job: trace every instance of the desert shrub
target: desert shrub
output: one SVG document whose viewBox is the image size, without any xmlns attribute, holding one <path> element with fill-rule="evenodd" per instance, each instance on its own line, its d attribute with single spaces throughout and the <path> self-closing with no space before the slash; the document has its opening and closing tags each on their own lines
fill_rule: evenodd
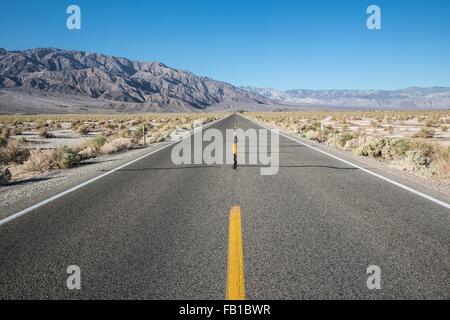
<svg viewBox="0 0 450 320">
<path fill-rule="evenodd" d="M 133 133 L 133 139 L 138 140 L 140 140 L 144 135 L 144 128 L 143 126 L 139 126 Z M 147 131 L 147 128 L 146 129 Z"/>
<path fill-rule="evenodd" d="M 25 172 L 37 172 L 41 173 L 55 169 L 66 169 L 71 168 L 79 164 L 81 157 L 68 147 L 64 146 L 56 150 L 32 150 L 28 158 L 21 167 L 21 170 Z"/>
<path fill-rule="evenodd" d="M 79 165 L 81 158 L 80 160 L 81 157 L 67 146 L 64 146 L 56 150 L 54 160 L 57 167 L 61 169 L 67 169 Z"/>
<path fill-rule="evenodd" d="M 3 147 L 7 145 L 8 144 L 8 140 L 4 138 L 0 137 L 0 147 Z"/>
<path fill-rule="evenodd" d="M 151 144 L 155 143 L 159 142 L 159 141 L 161 138 L 161 134 L 157 132 L 152 133 L 149 137 L 148 142 L 149 143 Z"/>
<path fill-rule="evenodd" d="M 86 135 L 90 132 L 90 129 L 86 126 L 83 124 L 76 126 L 75 129 L 76 132 L 81 134 Z"/>
<path fill-rule="evenodd" d="M 80 156 L 81 160 L 91 159 L 96 157 L 98 156 L 98 152 L 95 148 L 91 147 L 87 147 L 81 150 L 76 153 Z"/>
<path fill-rule="evenodd" d="M 299 123 L 292 123 L 294 124 L 290 125 L 289 130 L 292 133 L 300 133 L 301 130 L 299 129 L 301 128 Z"/>
<path fill-rule="evenodd" d="M 103 135 L 97 135 L 97 136 L 90 140 L 86 142 L 82 145 L 78 147 L 78 149 L 77 153 L 81 158 L 82 159 L 89 159 L 97 157 L 101 153 L 101 149 L 105 144 L 107 141 L 106 137 Z"/>
<path fill-rule="evenodd" d="M 340 149 L 343 149 L 347 142 L 356 138 L 357 138 L 355 134 L 351 133 L 339 133 L 335 134 L 331 134 L 328 138 L 326 143 L 330 145 Z"/>
<path fill-rule="evenodd" d="M 429 139 L 433 138 L 435 134 L 435 130 L 433 129 L 427 128 L 423 128 L 417 133 L 413 134 L 412 138 L 418 138 Z"/>
<path fill-rule="evenodd" d="M 37 150 L 32 150 L 28 159 L 24 163 L 21 169 L 26 172 L 45 172 L 50 170 L 54 168 L 54 164 L 55 150 Z"/>
<path fill-rule="evenodd" d="M 321 133 L 318 131 L 313 130 L 309 130 L 304 134 L 305 138 L 310 139 L 308 140 L 313 140 L 320 141 L 321 137 Z"/>
<path fill-rule="evenodd" d="M 96 146 L 101 148 L 107 141 L 106 137 L 102 135 L 98 135 L 92 139 L 92 143 Z"/>
<path fill-rule="evenodd" d="M 356 135 L 359 136 L 364 136 L 366 135 L 365 128 L 357 128 L 355 132 Z"/>
<path fill-rule="evenodd" d="M 381 127 L 381 123 L 380 125 L 377 121 L 374 120 L 371 120 L 370 123 L 370 127 L 375 128 L 379 128 Z"/>
<path fill-rule="evenodd" d="M 429 170 L 432 162 L 431 154 L 428 153 L 423 150 L 411 150 L 406 153 L 406 157 L 403 161 L 408 169 L 422 173 L 423 175 L 430 176 L 433 174 L 432 170 Z"/>
<path fill-rule="evenodd" d="M 132 143 L 131 139 L 125 138 L 117 138 L 107 143 L 101 148 L 101 152 L 105 154 L 111 154 L 126 150 L 131 148 L 132 147 Z"/>
<path fill-rule="evenodd" d="M 342 149 L 346 151 L 351 151 L 358 147 L 360 144 L 359 139 L 355 139 L 357 138 L 346 141 L 346 142 Z"/>
<path fill-rule="evenodd" d="M 38 130 L 47 126 L 47 123 L 46 123 L 42 121 L 38 121 L 37 123 L 36 121 L 35 128 L 37 130 Z"/>
<path fill-rule="evenodd" d="M 367 142 L 357 147 L 354 151 L 357 155 L 364 156 L 368 156 L 376 158 L 380 158 L 388 160 L 392 159 L 396 159 L 400 158 L 406 154 L 406 153 L 411 147 L 409 142 L 403 139 L 395 139 L 383 138 L 381 139 L 376 139 L 372 141 Z"/>
<path fill-rule="evenodd" d="M 54 135 L 52 133 L 48 132 L 48 130 L 44 127 L 43 127 L 38 130 L 38 136 L 41 138 L 54 138 Z"/>
<path fill-rule="evenodd" d="M 15 128 L 11 129 L 11 135 L 18 135 L 16 136 L 22 135 L 23 131 L 23 129 L 18 127 L 13 127 Z"/>
<path fill-rule="evenodd" d="M 25 149 L 22 149 L 19 142 L 15 140 L 11 140 L 6 146 L 0 148 L 0 163 L 2 164 L 17 163 L 21 163 L 26 160 L 29 154 L 29 151 Z"/>
<path fill-rule="evenodd" d="M 409 141 L 402 139 L 387 139 L 386 145 L 385 146 L 382 151 L 382 155 L 383 159 L 392 159 L 399 158 L 403 156 L 410 150 L 411 146 L 409 142 Z"/>
<path fill-rule="evenodd" d="M 435 125 L 435 121 L 432 119 L 427 119 L 424 124 L 424 126 L 429 128 L 430 127 L 434 127 Z"/>
<path fill-rule="evenodd" d="M 128 129 L 121 129 L 120 131 L 119 129 L 118 136 L 121 138 L 131 138 L 132 136 L 132 134 L 130 130 Z"/>
<path fill-rule="evenodd" d="M 394 129 L 392 125 L 388 125 L 390 126 L 384 128 L 384 131 L 390 134 L 393 134 L 394 133 Z"/>
<path fill-rule="evenodd" d="M 106 129 L 103 133 L 103 134 L 105 137 L 109 137 L 113 135 L 114 135 L 114 130 L 110 129 Z"/>
<path fill-rule="evenodd" d="M 11 180 L 12 176 L 12 175 L 9 169 L 8 168 L 4 168 L 0 167 L 0 184 L 1 186 L 5 185 Z"/>
<path fill-rule="evenodd" d="M 434 156 L 434 161 L 436 162 L 436 166 L 437 174 L 442 178 L 448 180 L 450 180 L 450 146 L 446 148 L 440 147 L 437 148 L 437 149 Z"/>
<path fill-rule="evenodd" d="M 438 176 L 446 179 L 450 178 L 450 152 L 441 146 L 436 144 L 431 144 L 420 141 L 413 141 L 411 144 L 411 149 L 407 151 L 404 158 L 399 163 L 400 166 L 407 170 L 415 172 L 420 175 L 429 177 L 434 176 Z"/>
<path fill-rule="evenodd" d="M 2 128 L 0 133 L 0 137 L 6 140 L 10 138 L 11 134 L 11 129 L 9 128 L 3 127 L 5 128 Z"/>
<path fill-rule="evenodd" d="M 158 143 L 166 141 L 170 136 L 171 133 L 170 132 L 166 132 L 163 131 L 159 132 L 154 132 L 149 136 L 148 143 L 152 144 L 154 143 Z"/>
<path fill-rule="evenodd" d="M 448 127 L 444 125 L 442 125 L 441 128 L 442 132 L 447 132 L 448 131 Z"/>
</svg>

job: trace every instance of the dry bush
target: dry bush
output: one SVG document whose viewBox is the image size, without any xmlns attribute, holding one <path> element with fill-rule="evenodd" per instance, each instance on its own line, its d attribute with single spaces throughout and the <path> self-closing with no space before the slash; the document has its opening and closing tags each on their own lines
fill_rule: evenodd
<svg viewBox="0 0 450 320">
<path fill-rule="evenodd" d="M 56 169 L 66 169 L 74 167 L 80 163 L 80 157 L 72 150 L 66 146 L 60 148 L 55 150 L 32 150 L 29 157 L 23 164 L 20 169 L 24 172 L 28 172 L 41 173 Z"/>
<path fill-rule="evenodd" d="M 85 160 L 89 159 L 96 158 L 99 154 L 95 148 L 90 147 L 86 147 L 78 151 L 77 154 L 80 156 L 81 160 Z"/>
<path fill-rule="evenodd" d="M 381 128 L 381 125 L 378 121 L 372 120 L 370 122 L 370 127 L 377 129 L 375 128 Z"/>
<path fill-rule="evenodd" d="M 36 150 L 32 150 L 28 159 L 24 163 L 21 167 L 22 171 L 27 172 L 36 172 L 40 173 L 52 170 L 55 166 L 54 162 L 55 152 L 54 150 L 42 150 L 38 149 Z"/>
<path fill-rule="evenodd" d="M 17 136 L 22 135 L 23 131 L 24 131 L 23 128 L 19 127 L 15 127 L 11 129 L 11 135 L 15 135 Z"/>
<path fill-rule="evenodd" d="M 38 130 L 38 136 L 41 138 L 54 138 L 54 135 L 52 133 L 48 132 L 48 130 L 44 127 L 43 127 Z"/>
<path fill-rule="evenodd" d="M 55 151 L 54 156 L 54 162 L 57 168 L 62 169 L 66 169 L 74 167 L 78 165 L 79 165 L 81 158 L 77 153 L 68 147 L 67 146 L 63 146 Z"/>
<path fill-rule="evenodd" d="M 83 124 L 79 125 L 74 128 L 74 131 L 81 134 L 86 135 L 90 132 L 90 129 L 86 126 Z"/>
<path fill-rule="evenodd" d="M 443 179 L 450 180 L 450 146 L 446 148 L 438 146 L 436 151 L 435 154 L 434 159 L 436 163 L 437 172 L 438 176 L 442 178 Z"/>
<path fill-rule="evenodd" d="M 0 167 L 0 186 L 4 186 L 5 185 L 11 180 L 12 176 L 12 175 L 9 169 L 7 168 Z"/>
<path fill-rule="evenodd" d="M 118 136 L 121 138 L 131 138 L 132 136 L 132 134 L 130 130 L 128 129 L 122 129 L 118 132 Z"/>
<path fill-rule="evenodd" d="M 0 148 L 0 164 L 21 163 L 26 160 L 29 154 L 29 151 L 25 149 L 22 149 L 19 142 L 15 140 L 11 140 L 6 146 Z"/>
<path fill-rule="evenodd" d="M 398 159 L 404 156 L 411 148 L 410 143 L 403 139 L 397 139 L 384 138 L 380 139 L 376 139 L 367 142 L 358 146 L 354 151 L 354 153 L 360 156 L 367 156 L 376 158 L 380 158 L 388 160 L 394 159 Z"/>
<path fill-rule="evenodd" d="M 3 147 L 7 145 L 8 144 L 8 140 L 4 138 L 0 137 L 0 147 Z"/>
<path fill-rule="evenodd" d="M 424 126 L 429 128 L 431 127 L 435 127 L 436 125 L 435 126 L 435 121 L 431 119 L 427 119 L 424 124 Z"/>
<path fill-rule="evenodd" d="M 413 138 L 428 139 L 429 139 L 433 138 L 435 134 L 435 130 L 434 129 L 426 128 L 422 128 L 419 132 L 412 135 Z"/>
<path fill-rule="evenodd" d="M 384 131 L 390 134 L 393 134 L 394 133 L 394 129 L 392 125 L 388 125 L 390 126 L 384 128 Z"/>
<path fill-rule="evenodd" d="M 356 134 L 352 133 L 340 133 L 336 134 L 332 134 L 327 137 L 327 139 L 326 143 L 339 149 L 343 149 L 347 143 L 347 142 L 357 138 Z"/>
<path fill-rule="evenodd" d="M 47 126 L 47 124 L 43 121 L 37 121 L 35 124 L 35 129 L 38 130 Z"/>
<path fill-rule="evenodd" d="M 117 138 L 107 143 L 101 148 L 101 152 L 104 154 L 111 154 L 130 149 L 133 145 L 131 139 L 127 138 Z"/>
<path fill-rule="evenodd" d="M 94 138 L 86 142 L 80 146 L 78 148 L 77 152 L 79 156 L 83 159 L 89 159 L 94 158 L 100 155 L 101 153 L 101 149 L 105 144 L 107 141 L 106 137 L 103 135 L 99 135 Z"/>
<path fill-rule="evenodd" d="M 6 127 L 4 127 L 3 129 L 2 127 L 0 134 L 0 138 L 4 139 L 6 140 L 10 138 L 11 134 L 11 129 Z"/>
</svg>

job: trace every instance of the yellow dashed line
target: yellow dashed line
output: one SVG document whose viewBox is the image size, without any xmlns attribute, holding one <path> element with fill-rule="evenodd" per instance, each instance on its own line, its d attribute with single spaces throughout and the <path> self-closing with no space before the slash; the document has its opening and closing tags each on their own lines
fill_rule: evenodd
<svg viewBox="0 0 450 320">
<path fill-rule="evenodd" d="M 243 253 L 242 236 L 241 221 L 240 206 L 233 206 L 230 213 L 229 232 L 228 255 L 227 285 L 226 294 L 226 300 L 245 300 L 245 287 L 244 274 Z"/>
</svg>

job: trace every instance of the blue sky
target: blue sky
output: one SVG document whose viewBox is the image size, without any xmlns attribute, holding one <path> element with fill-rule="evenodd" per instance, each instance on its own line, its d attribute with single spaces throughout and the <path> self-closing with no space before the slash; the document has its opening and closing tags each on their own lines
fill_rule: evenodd
<svg viewBox="0 0 450 320">
<path fill-rule="evenodd" d="M 341 0 L 290 1 L 276 0 L 179 0 L 174 1 L 132 0 L 127 1 L 109 0 L 42 0 L 38 1 L 2 0 L 0 10 L 0 46 L 10 50 L 40 47 L 50 47 L 90 51 L 121 56 L 136 60 L 159 61 L 171 66 L 234 84 L 285 89 L 305 88 L 318 89 L 392 89 L 413 86 L 450 86 L 450 1 L 446 0 Z M 69 31 L 66 27 L 66 8 L 71 4 L 80 5 L 82 13 L 82 31 Z M 366 28 L 366 9 L 371 4 L 378 4 L 382 11 L 382 30 L 370 31 Z"/>
</svg>

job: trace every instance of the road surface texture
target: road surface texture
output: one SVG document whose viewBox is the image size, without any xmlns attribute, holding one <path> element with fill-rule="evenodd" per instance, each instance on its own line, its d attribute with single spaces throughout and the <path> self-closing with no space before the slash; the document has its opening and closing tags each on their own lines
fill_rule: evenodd
<svg viewBox="0 0 450 320">
<path fill-rule="evenodd" d="M 62 197 L 0 227 L 0 299 L 224 299 L 226 294 L 230 209 L 240 207 L 246 299 L 450 299 L 450 210 L 442 206 L 286 138 L 280 137 L 280 169 L 276 176 L 261 176 L 259 165 L 243 165 L 234 170 L 231 165 L 174 165 L 171 160 L 172 146 L 164 149 Z M 234 123 L 241 129 L 258 128 L 256 124 L 236 114 L 212 126 L 222 131 L 233 128 Z M 69 290 L 66 286 L 68 265 L 78 265 L 81 270 L 81 290 Z M 381 267 L 381 290 L 368 290 L 366 270 L 371 264 Z"/>
</svg>

